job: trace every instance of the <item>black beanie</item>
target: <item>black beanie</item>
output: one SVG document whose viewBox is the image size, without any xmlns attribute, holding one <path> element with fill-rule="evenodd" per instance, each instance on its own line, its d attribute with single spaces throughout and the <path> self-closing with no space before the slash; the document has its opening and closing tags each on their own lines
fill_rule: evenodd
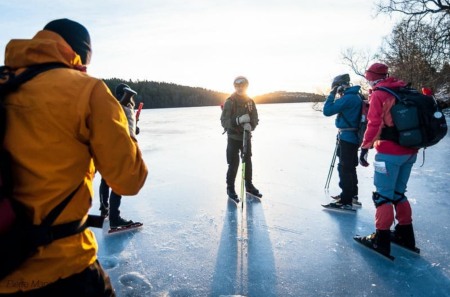
<svg viewBox="0 0 450 297">
<path fill-rule="evenodd" d="M 49 22 L 44 28 L 44 30 L 48 30 L 56 33 L 60 35 L 71 47 L 81 58 L 83 66 L 89 64 L 91 56 L 91 45 L 90 36 L 88 30 L 82 25 L 78 23 L 68 19 L 59 19 Z"/>
</svg>

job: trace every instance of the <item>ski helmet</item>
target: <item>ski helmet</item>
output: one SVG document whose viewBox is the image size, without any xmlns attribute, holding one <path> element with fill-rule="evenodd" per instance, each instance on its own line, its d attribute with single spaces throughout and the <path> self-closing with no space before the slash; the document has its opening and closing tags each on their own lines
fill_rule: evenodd
<svg viewBox="0 0 450 297">
<path fill-rule="evenodd" d="M 234 79 L 234 86 L 238 85 L 243 84 L 246 86 L 250 85 L 249 84 L 248 79 L 245 77 L 243 76 L 239 76 Z"/>
<path fill-rule="evenodd" d="M 371 81 L 375 81 L 386 78 L 388 75 L 388 66 L 384 64 L 380 63 L 374 63 L 366 70 L 365 75 L 366 80 Z"/>
<path fill-rule="evenodd" d="M 83 65 L 89 65 L 92 53 L 90 36 L 88 30 L 82 25 L 74 21 L 67 19 L 59 19 L 50 22 L 44 27 L 44 31 L 45 30 L 51 31 L 58 34 L 67 42 L 74 52 L 80 56 Z"/>
</svg>

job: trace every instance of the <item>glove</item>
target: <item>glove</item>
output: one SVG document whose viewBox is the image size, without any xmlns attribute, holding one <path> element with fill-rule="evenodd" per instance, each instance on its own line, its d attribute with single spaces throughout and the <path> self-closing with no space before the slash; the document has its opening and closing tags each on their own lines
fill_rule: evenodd
<svg viewBox="0 0 450 297">
<path fill-rule="evenodd" d="M 247 130 L 245 131 L 251 132 L 252 131 L 252 127 L 251 124 L 247 123 L 246 122 L 243 126 L 244 130 Z"/>
<path fill-rule="evenodd" d="M 361 147 L 361 151 L 359 159 L 359 163 L 364 167 L 368 167 L 369 165 L 368 161 L 367 163 L 368 149 L 362 148 Z"/>
<path fill-rule="evenodd" d="M 339 86 L 334 86 L 330 92 L 330 94 L 336 95 L 338 87 Z"/>
<path fill-rule="evenodd" d="M 138 135 L 140 133 L 140 129 L 137 125 L 136 128 L 135 134 Z"/>
<path fill-rule="evenodd" d="M 241 116 L 236 118 L 236 124 L 239 125 L 246 123 L 249 123 L 250 121 L 250 116 L 247 114 L 245 114 Z"/>
</svg>

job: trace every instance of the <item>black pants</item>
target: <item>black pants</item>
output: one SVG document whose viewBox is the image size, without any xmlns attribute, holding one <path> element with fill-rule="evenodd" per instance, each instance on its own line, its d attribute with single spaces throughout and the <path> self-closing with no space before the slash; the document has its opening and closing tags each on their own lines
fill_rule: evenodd
<svg viewBox="0 0 450 297">
<path fill-rule="evenodd" d="M 356 168 L 358 164 L 358 151 L 359 145 L 341 140 L 340 140 L 337 152 L 337 156 L 339 157 L 338 171 L 340 180 L 339 185 L 342 191 L 340 195 L 341 197 L 341 203 L 346 204 L 351 204 L 352 198 L 353 197 L 358 195 L 358 181 L 357 177 Z"/>
<path fill-rule="evenodd" d="M 227 150 L 226 151 L 228 167 L 227 175 L 226 180 L 228 186 L 234 186 L 237 173 L 239 167 L 240 153 L 243 149 L 243 141 L 236 140 L 228 138 Z M 245 157 L 246 168 L 245 177 L 245 183 L 246 187 L 252 184 L 252 163 L 251 158 L 252 154 L 251 149 L 251 142 L 250 137 L 247 141 L 247 153 Z"/>
<path fill-rule="evenodd" d="M 0 294 L 0 296 L 21 297 L 54 297 L 58 296 L 73 297 L 116 297 L 115 293 L 111 283 L 109 277 L 103 269 L 98 260 L 80 273 L 76 274 L 64 279 L 60 279 L 57 281 L 42 288 L 34 290 L 9 294 Z"/>
<path fill-rule="evenodd" d="M 122 196 L 115 193 L 112 190 L 110 195 L 110 189 L 105 180 L 102 178 L 99 190 L 100 194 L 100 202 L 106 209 L 109 205 L 110 209 L 109 214 L 110 214 L 110 218 L 117 219 L 118 219 L 120 215 L 120 211 L 119 209 L 121 202 L 121 198 Z"/>
</svg>

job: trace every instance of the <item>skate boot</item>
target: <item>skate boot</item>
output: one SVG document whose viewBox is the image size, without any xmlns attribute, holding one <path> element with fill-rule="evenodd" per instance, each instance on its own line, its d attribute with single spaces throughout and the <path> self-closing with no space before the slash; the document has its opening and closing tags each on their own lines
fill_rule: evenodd
<svg viewBox="0 0 450 297">
<path fill-rule="evenodd" d="M 110 218 L 110 228 L 112 229 L 121 228 L 133 225 L 135 223 L 131 220 L 128 220 L 120 216 L 119 217 L 114 219 Z"/>
<path fill-rule="evenodd" d="M 246 192 L 247 192 L 252 195 L 260 198 L 263 196 L 259 191 L 257 188 L 255 188 L 253 184 L 248 184 L 250 185 L 246 185 Z"/>
<path fill-rule="evenodd" d="M 356 212 L 356 211 L 352 206 L 351 204 L 343 204 L 339 202 L 341 201 L 337 201 L 337 202 L 326 204 L 328 205 L 321 205 L 324 207 L 328 209 L 344 211 L 349 212 Z"/>
<path fill-rule="evenodd" d="M 415 244 L 415 238 L 412 224 L 408 224 L 410 225 L 397 225 L 395 226 L 395 230 L 391 230 L 391 241 L 396 244 L 407 249 L 419 254 L 421 250 L 417 248 Z"/>
<path fill-rule="evenodd" d="M 227 194 L 229 198 L 237 203 L 241 202 L 240 201 L 240 199 L 239 199 L 237 194 L 236 194 L 234 186 L 230 185 L 228 185 L 227 188 Z"/>
<path fill-rule="evenodd" d="M 104 204 L 102 203 L 99 209 L 100 211 L 100 216 L 104 218 L 107 218 L 109 215 L 109 207 L 104 206 Z"/>
<path fill-rule="evenodd" d="M 381 230 L 377 229 L 376 232 L 368 236 L 362 237 L 358 235 L 354 237 L 354 240 L 373 250 L 390 259 L 390 260 L 394 260 L 394 257 L 390 255 L 390 230 Z"/>
<path fill-rule="evenodd" d="M 359 200 L 357 195 L 356 195 L 352 198 L 352 202 L 353 206 L 356 206 L 361 207 L 362 205 L 362 204 Z M 337 203 L 338 202 L 339 202 L 341 198 L 341 194 L 335 196 L 331 196 L 331 198 L 335 199 Z"/>
</svg>

